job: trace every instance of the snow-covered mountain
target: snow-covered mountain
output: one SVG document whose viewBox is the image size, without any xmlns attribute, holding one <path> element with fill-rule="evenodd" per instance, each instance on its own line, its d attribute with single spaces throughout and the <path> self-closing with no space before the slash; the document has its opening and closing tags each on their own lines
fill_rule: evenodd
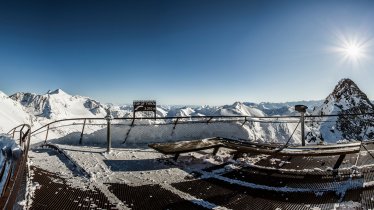
<svg viewBox="0 0 374 210">
<path fill-rule="evenodd" d="M 332 141 L 344 139 L 355 139 L 357 140 L 374 138 L 374 115 L 369 116 L 369 115 L 362 116 L 351 115 L 353 116 L 325 117 L 318 117 L 313 120 L 320 121 L 320 122 L 309 123 L 310 130 L 307 134 L 308 139 L 312 140 L 321 139 L 326 139 Z M 368 98 L 351 79 L 342 79 L 336 86 L 331 94 L 326 99 L 323 104 L 315 109 L 312 113 L 314 115 L 345 114 L 349 114 L 374 113 L 374 106 Z"/>
<path fill-rule="evenodd" d="M 255 107 L 248 106 L 244 103 L 240 102 L 235 102 L 235 103 L 231 105 L 217 106 L 195 106 L 173 107 L 169 107 L 164 111 L 167 111 L 167 116 L 171 117 L 174 116 L 183 116 L 181 117 L 188 116 L 255 116 L 260 117 L 265 115 L 261 110 Z"/>
<path fill-rule="evenodd" d="M 306 105 L 308 108 L 307 112 L 310 112 L 316 107 L 320 106 L 323 102 L 323 100 L 313 100 L 309 101 L 300 101 L 290 102 L 278 103 L 262 102 L 258 104 L 254 103 L 249 103 L 247 102 L 243 104 L 248 104 L 252 107 L 255 107 L 263 111 L 266 115 L 270 116 L 279 115 L 292 115 L 296 114 L 294 108 L 294 106 L 299 104 Z"/>
<path fill-rule="evenodd" d="M 53 91 L 48 91 L 46 94 L 40 95 L 32 93 L 24 93 L 22 92 L 16 93 L 10 96 L 13 100 L 20 102 L 25 108 L 28 113 L 39 118 L 44 118 L 52 120 L 67 118 L 84 117 L 102 117 L 106 114 L 105 109 L 110 109 L 113 116 L 116 117 L 132 117 L 133 115 L 131 105 L 123 105 L 103 104 L 87 97 L 77 96 L 73 96 L 60 89 Z M 245 102 L 236 102 L 232 105 L 216 106 L 169 106 L 161 105 L 157 106 L 157 117 L 192 116 L 206 116 L 210 115 L 217 116 L 238 115 L 255 116 L 290 115 L 295 114 L 293 107 L 293 104 L 297 104 L 300 102 L 272 103 L 260 103 L 260 104 Z M 148 116 L 146 113 L 137 113 L 137 116 L 144 117 Z M 312 101 L 309 103 L 318 103 L 318 101 Z"/>
<path fill-rule="evenodd" d="M 374 106 L 367 97 L 357 86 L 351 79 L 343 79 L 338 84 L 330 95 L 323 101 L 307 101 L 276 103 L 264 103 L 236 102 L 231 105 L 217 106 L 175 106 L 157 105 L 157 117 L 190 116 L 253 116 L 300 115 L 294 109 L 294 104 L 303 104 L 308 106 L 307 114 L 317 115 L 340 114 L 374 113 Z M 103 104 L 87 97 L 69 95 L 60 89 L 41 95 L 30 93 L 17 93 L 9 97 L 2 93 L 0 95 L 0 101 L 1 129 L 6 132 L 10 124 L 7 122 L 13 122 L 12 126 L 26 122 L 36 124 L 43 125 L 50 121 L 67 118 L 97 117 L 102 118 L 106 115 L 105 109 L 110 109 L 113 117 L 133 117 L 132 105 L 123 105 Z M 307 139 L 311 141 L 324 140 L 331 142 L 344 139 L 365 139 L 374 138 L 374 131 L 373 116 L 342 116 L 338 117 L 316 117 L 313 119 L 308 118 L 309 122 L 306 123 L 306 127 Z M 240 121 L 241 129 L 244 129 L 250 139 L 258 141 L 266 141 L 285 142 L 289 137 L 296 127 L 295 123 L 252 122 L 243 124 Z M 299 143 L 301 138 L 299 129 L 297 129 L 292 139 L 291 143 Z M 143 113 L 137 113 L 138 117 L 153 116 Z M 314 119 L 314 123 L 309 121 Z"/>
<path fill-rule="evenodd" d="M 7 132 L 14 127 L 23 123 L 29 123 L 31 122 L 31 118 L 29 114 L 25 111 L 22 105 L 16 101 L 12 100 L 9 96 L 0 91 L 0 133 L 5 133 Z"/>
<path fill-rule="evenodd" d="M 87 97 L 77 96 L 73 96 L 66 93 L 60 89 L 53 91 L 49 91 L 45 94 L 41 95 L 30 93 L 17 93 L 10 96 L 13 100 L 20 102 L 30 114 L 36 116 L 54 120 L 67 118 L 88 117 L 104 117 L 106 114 L 106 112 L 103 105 L 98 102 Z"/>
</svg>

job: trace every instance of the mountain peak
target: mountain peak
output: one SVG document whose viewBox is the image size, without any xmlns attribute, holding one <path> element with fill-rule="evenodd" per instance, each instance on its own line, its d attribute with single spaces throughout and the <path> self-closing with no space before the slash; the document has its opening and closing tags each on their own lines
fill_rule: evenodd
<svg viewBox="0 0 374 210">
<path fill-rule="evenodd" d="M 350 79 L 349 78 L 345 78 L 341 80 L 340 80 L 336 86 L 335 87 L 331 95 L 332 95 L 335 100 L 340 100 L 344 95 L 344 97 L 351 96 L 357 96 L 362 98 L 367 99 L 367 98 L 366 94 L 362 92 L 358 86 Z"/>
<path fill-rule="evenodd" d="M 53 91 L 50 90 L 46 93 L 51 95 L 54 94 L 60 94 L 69 95 L 61 89 L 59 89 L 61 88 L 57 89 Z"/>
<path fill-rule="evenodd" d="M 340 115 L 337 117 L 323 118 L 322 121 L 311 126 L 311 131 L 306 135 L 310 139 L 322 138 L 330 140 L 352 139 L 359 140 L 370 138 L 374 137 L 374 132 L 372 131 L 371 116 L 359 115 L 347 115 L 352 114 L 374 113 L 374 106 L 370 101 L 365 93 L 363 93 L 355 83 L 350 79 L 342 79 L 335 87 L 332 93 L 328 96 L 323 104 L 314 110 L 313 115 L 322 115 L 335 114 Z"/>
</svg>

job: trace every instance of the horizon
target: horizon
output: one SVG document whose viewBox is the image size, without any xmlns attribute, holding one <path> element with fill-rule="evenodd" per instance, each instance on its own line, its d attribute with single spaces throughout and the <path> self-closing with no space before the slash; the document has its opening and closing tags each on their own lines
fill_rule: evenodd
<svg viewBox="0 0 374 210">
<path fill-rule="evenodd" d="M 315 100 L 306 100 L 290 101 L 276 102 L 262 101 L 258 102 L 248 101 L 235 101 L 231 103 L 221 104 L 216 105 L 206 104 L 158 104 L 157 102 L 157 106 L 213 106 L 220 106 L 231 105 L 238 102 L 241 103 L 245 103 L 264 104 L 268 103 L 271 104 L 281 104 L 288 103 L 307 102 L 316 102 L 326 100 L 324 99 L 319 99 Z M 118 104 L 109 102 L 102 102 L 96 99 L 86 95 L 72 94 L 60 88 L 53 90 L 48 90 L 47 92 L 43 93 L 25 92 L 25 91 L 13 93 L 13 94 L 5 94 L 10 97 L 11 96 L 18 93 L 29 93 L 37 95 L 43 95 L 52 93 L 58 91 L 56 90 L 60 90 L 69 95 L 73 97 L 75 96 L 86 97 L 92 100 L 94 100 L 104 104 L 114 105 L 125 106 L 132 106 L 133 101 L 138 100 L 136 99 L 130 102 L 126 103 L 122 103 Z M 0 92 L 2 92 L 1 89 Z"/>
<path fill-rule="evenodd" d="M 231 103 L 213 105 L 211 104 L 161 104 L 157 103 L 157 106 L 173 106 L 190 107 L 207 106 L 216 107 L 235 104 L 237 102 L 245 104 L 246 103 L 251 103 L 259 105 L 262 104 L 281 104 L 294 103 L 298 103 L 302 104 L 302 102 L 311 103 L 324 101 L 328 96 L 328 95 L 323 99 L 311 100 L 307 100 L 287 101 L 276 102 L 262 101 L 258 102 L 248 101 L 235 101 Z M 128 106 L 132 106 L 132 102 L 119 104 L 108 102 L 109 103 L 104 102 L 104 103 L 95 99 L 96 98 L 92 98 L 89 96 L 85 96 L 77 94 L 72 94 L 60 88 L 53 90 L 48 90 L 47 92 L 43 93 L 20 92 L 18 92 L 7 96 L 10 96 L 19 93 L 29 93 L 38 95 L 53 94 L 56 92 L 61 91 L 73 97 L 75 96 L 86 97 L 92 100 L 98 101 L 100 103 L 106 104 L 109 105 Z M 374 102 L 374 101 L 369 98 L 368 99 L 373 102 Z M 0 92 L 2 92 L 1 89 Z"/>
<path fill-rule="evenodd" d="M 46 93 L 50 89 L 60 88 L 70 94 L 87 96 L 102 103 L 129 104 L 136 99 L 154 99 L 162 105 L 204 105 L 217 106 L 231 104 L 237 101 L 259 103 L 281 103 L 298 101 L 323 100 L 333 89 L 341 78 L 351 78 L 370 99 L 374 98 L 373 67 L 374 25 L 370 24 L 374 17 L 374 2 L 368 0 L 352 1 L 276 1 L 105 1 L 56 1 L 39 0 L 35 3 L 24 1 L 0 2 L 0 27 L 4 30 L 0 37 L 0 70 L 4 74 L 0 79 L 0 90 L 8 95 L 20 92 Z"/>
</svg>

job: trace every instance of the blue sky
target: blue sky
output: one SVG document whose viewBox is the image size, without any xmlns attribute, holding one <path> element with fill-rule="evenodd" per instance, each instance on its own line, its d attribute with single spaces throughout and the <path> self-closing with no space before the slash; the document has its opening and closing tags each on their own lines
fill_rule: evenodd
<svg viewBox="0 0 374 210">
<path fill-rule="evenodd" d="M 296 1 L 238 1 L 202 0 L 120 1 L 78 0 L 72 1 L 39 0 L 35 1 L 0 1 L 0 90 L 8 94 L 14 93 L 19 91 L 41 93 L 60 88 L 71 94 L 88 96 L 102 102 L 121 103 L 131 103 L 133 99 L 155 99 L 161 104 L 206 104 L 215 105 L 228 104 L 238 101 L 260 102 L 264 101 L 277 102 L 325 98 L 341 78 L 349 77 L 355 81 L 370 98 L 374 100 L 374 57 L 373 52 L 374 24 L 374 1 L 324 0 Z M 363 56 L 356 60 L 343 59 L 344 54 L 330 49 L 343 46 L 341 38 L 358 40 L 365 43 Z"/>
</svg>

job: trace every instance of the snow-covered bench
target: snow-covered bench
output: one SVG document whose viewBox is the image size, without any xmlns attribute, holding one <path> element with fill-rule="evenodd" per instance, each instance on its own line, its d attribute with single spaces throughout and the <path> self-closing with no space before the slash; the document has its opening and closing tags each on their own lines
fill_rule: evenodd
<svg viewBox="0 0 374 210">
<path fill-rule="evenodd" d="M 234 150 L 236 154 L 234 158 L 238 157 L 239 154 L 247 153 L 256 154 L 265 154 L 277 156 L 327 156 L 340 155 L 340 156 L 353 153 L 359 153 L 361 145 L 361 142 L 345 144 L 321 145 L 295 146 L 285 147 L 280 144 L 261 144 L 239 141 L 228 139 L 220 138 L 215 138 L 199 140 L 184 141 L 169 143 L 161 143 L 149 144 L 150 147 L 161 153 L 175 155 L 174 160 L 178 158 L 181 153 L 185 153 L 214 148 L 213 154 L 215 155 L 221 146 L 227 148 Z"/>
</svg>

